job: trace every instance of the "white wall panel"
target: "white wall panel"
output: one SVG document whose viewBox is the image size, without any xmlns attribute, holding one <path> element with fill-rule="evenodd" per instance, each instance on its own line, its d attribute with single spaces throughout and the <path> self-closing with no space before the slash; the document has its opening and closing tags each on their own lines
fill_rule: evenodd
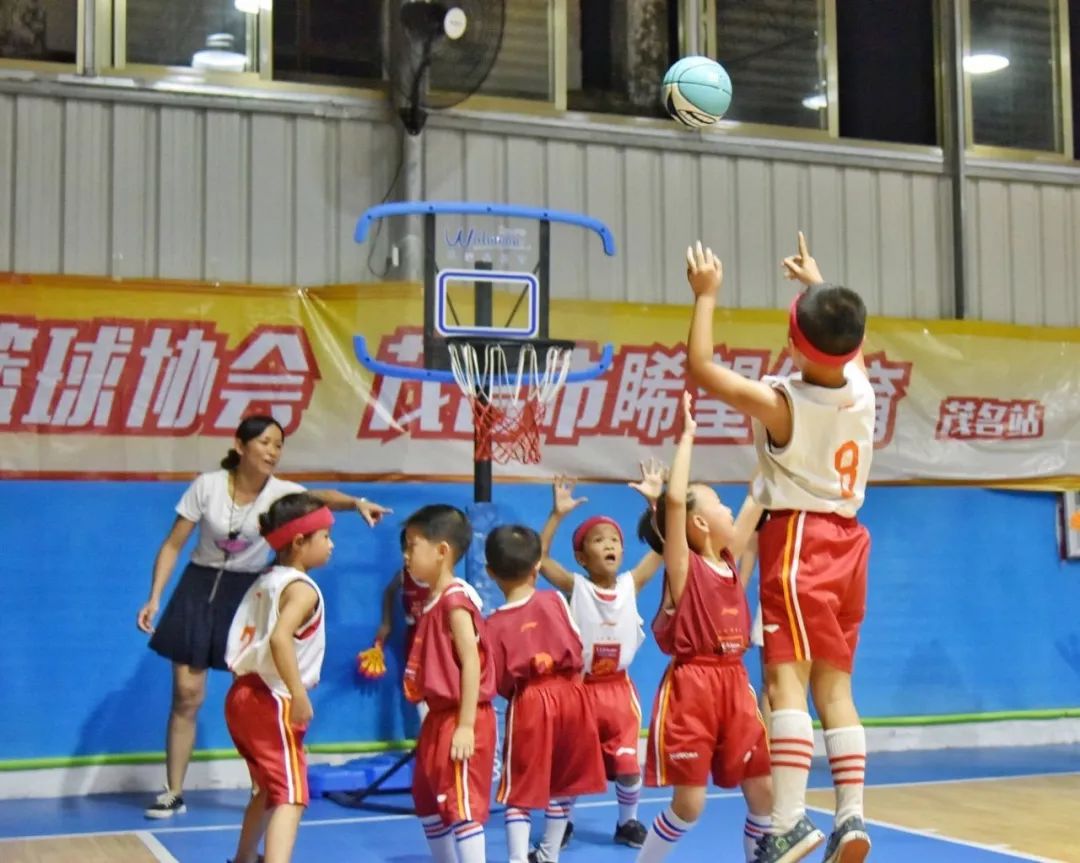
<svg viewBox="0 0 1080 863">
<path fill-rule="evenodd" d="M 63 220 L 62 208 L 64 117 L 63 104 L 60 100 L 47 98 L 21 98 L 16 101 L 15 121 L 13 125 L 15 146 L 13 242 L 14 246 L 13 267 L 17 271 L 58 273 L 62 266 Z"/>
<path fill-rule="evenodd" d="M 70 101 L 64 104 L 64 135 L 62 139 L 64 150 L 62 220 L 63 227 L 61 255 L 63 272 L 75 274 L 95 274 L 109 271 L 109 192 L 111 180 L 111 113 L 99 110 L 93 103 Z"/>
<path fill-rule="evenodd" d="M 158 250 L 158 133 L 157 110 L 151 107 L 119 104 L 110 107 L 93 103 L 101 111 L 111 110 L 113 115 L 111 214 L 111 240 L 110 267 L 106 274 L 121 278 L 155 277 L 159 275 Z"/>
<path fill-rule="evenodd" d="M 204 164 L 205 155 L 204 112 L 182 108 L 161 108 L 158 113 L 159 140 L 157 217 L 159 230 L 158 257 L 158 275 L 163 278 L 184 279 L 198 279 L 204 277 L 204 254 L 205 187 Z"/>
<path fill-rule="evenodd" d="M 204 221 L 205 275 L 211 280 L 242 282 L 247 278 L 247 257 L 250 201 L 247 194 L 250 168 L 248 138 L 250 118 L 236 112 L 210 111 L 205 115 L 205 217 Z"/>
<path fill-rule="evenodd" d="M 13 96 L 0 95 L 0 272 L 13 269 L 14 209 L 15 135 L 16 101 Z"/>
</svg>

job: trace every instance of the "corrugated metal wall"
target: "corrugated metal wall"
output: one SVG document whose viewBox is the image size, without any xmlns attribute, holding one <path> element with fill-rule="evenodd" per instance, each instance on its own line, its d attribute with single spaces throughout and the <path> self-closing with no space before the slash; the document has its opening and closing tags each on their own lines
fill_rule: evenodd
<svg viewBox="0 0 1080 863">
<path fill-rule="evenodd" d="M 389 124 L 280 114 L 0 95 L 0 270 L 296 284 L 315 284 L 372 279 L 366 267 L 367 251 L 351 242 L 357 214 L 382 198 L 397 163 L 397 134 Z"/>
<path fill-rule="evenodd" d="M 350 238 L 357 215 L 383 197 L 398 163 L 397 132 L 387 121 L 160 102 L 154 104 L 0 93 L 0 270 L 298 284 L 368 281 L 384 268 L 381 245 L 368 267 L 369 248 L 356 246 Z M 804 227 L 827 274 L 862 291 L 872 312 L 891 316 L 950 317 L 953 306 L 948 182 L 935 170 L 826 164 L 791 150 L 768 157 L 675 149 L 656 136 L 538 136 L 538 124 L 492 134 L 459 119 L 429 125 L 423 158 L 424 194 L 429 198 L 509 201 L 587 212 L 608 222 L 620 243 L 618 259 L 606 259 L 594 238 L 557 227 L 553 292 L 556 296 L 655 302 L 684 302 L 683 257 L 687 241 L 701 236 L 723 255 L 726 265 L 726 302 L 739 307 L 781 306 L 789 294 L 780 276 L 779 259 L 792 250 L 796 228 Z M 1037 324 L 1080 325 L 1080 254 L 1080 186 L 978 178 L 970 185 L 969 317 Z"/>
<path fill-rule="evenodd" d="M 426 143 L 425 194 L 433 199 L 488 199 L 586 212 L 607 222 L 621 246 L 617 260 L 607 259 L 593 236 L 557 228 L 558 253 L 553 259 L 553 295 L 642 302 L 685 302 L 688 295 L 684 277 L 686 245 L 700 236 L 725 260 L 725 302 L 741 307 L 783 306 L 791 294 L 781 277 L 780 258 L 794 252 L 797 229 L 806 229 L 814 252 L 831 277 L 859 288 L 873 313 L 910 317 L 936 317 L 949 312 L 951 275 L 947 186 L 937 174 L 895 172 L 614 145 L 547 140 L 433 129 Z"/>
</svg>

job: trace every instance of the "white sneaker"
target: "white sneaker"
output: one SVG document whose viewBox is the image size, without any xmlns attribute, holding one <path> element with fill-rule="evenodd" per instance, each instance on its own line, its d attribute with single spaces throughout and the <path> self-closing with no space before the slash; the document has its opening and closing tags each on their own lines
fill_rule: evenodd
<svg viewBox="0 0 1080 863">
<path fill-rule="evenodd" d="M 166 789 L 163 793 L 159 794 L 154 804 L 147 808 L 144 812 L 144 817 L 152 819 L 167 819 L 187 811 L 182 796 Z"/>
</svg>

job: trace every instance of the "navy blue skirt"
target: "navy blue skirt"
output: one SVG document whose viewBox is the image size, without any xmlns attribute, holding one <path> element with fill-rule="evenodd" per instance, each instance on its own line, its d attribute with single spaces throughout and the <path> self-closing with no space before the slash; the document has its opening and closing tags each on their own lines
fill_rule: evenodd
<svg viewBox="0 0 1080 863">
<path fill-rule="evenodd" d="M 149 642 L 150 648 L 172 662 L 187 665 L 197 670 L 210 668 L 226 671 L 225 654 L 228 634 L 232 620 L 244 595 L 260 574 L 222 570 L 189 563 L 171 597 Z"/>
</svg>

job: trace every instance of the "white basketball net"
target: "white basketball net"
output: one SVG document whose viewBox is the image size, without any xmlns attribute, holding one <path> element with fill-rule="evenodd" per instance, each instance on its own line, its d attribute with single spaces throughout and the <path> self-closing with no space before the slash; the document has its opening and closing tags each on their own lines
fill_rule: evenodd
<svg viewBox="0 0 1080 863">
<path fill-rule="evenodd" d="M 572 350 L 548 345 L 542 364 L 536 346 L 524 342 L 520 348 L 515 370 L 511 369 L 504 347 L 498 343 L 474 344 L 450 342 L 448 346 L 452 375 L 463 394 L 470 400 L 473 410 L 477 460 L 491 460 L 500 463 L 511 461 L 533 464 L 540 462 L 539 427 L 548 406 L 564 385 L 572 363 Z"/>
</svg>

